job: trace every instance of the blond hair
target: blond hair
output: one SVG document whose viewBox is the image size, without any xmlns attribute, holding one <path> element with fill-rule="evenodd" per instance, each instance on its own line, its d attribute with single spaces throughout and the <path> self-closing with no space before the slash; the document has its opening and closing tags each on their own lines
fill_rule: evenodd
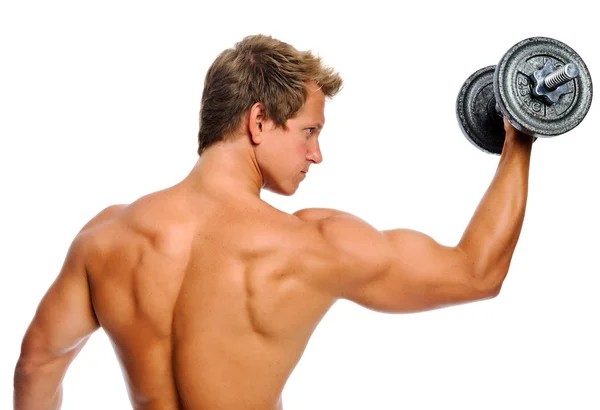
<svg viewBox="0 0 600 410">
<path fill-rule="evenodd" d="M 201 103 L 198 155 L 201 155 L 203 151 L 213 144 L 226 138 L 240 127 L 242 116 L 257 102 L 263 103 L 265 111 L 265 118 L 274 122 L 277 127 L 285 128 L 287 120 L 295 116 L 304 105 L 308 94 L 306 86 L 308 82 L 314 82 L 320 87 L 326 97 L 331 98 L 339 92 L 343 83 L 342 78 L 333 69 L 322 64 L 322 59 L 314 55 L 309 51 L 299 51 L 289 44 L 265 35 L 253 35 L 246 37 L 232 48 L 223 51 L 215 60 L 206 74 Z"/>
</svg>

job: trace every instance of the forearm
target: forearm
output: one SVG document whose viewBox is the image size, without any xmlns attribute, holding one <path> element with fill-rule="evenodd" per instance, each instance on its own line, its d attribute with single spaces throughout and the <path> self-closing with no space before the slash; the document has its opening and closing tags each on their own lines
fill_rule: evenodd
<svg viewBox="0 0 600 410">
<path fill-rule="evenodd" d="M 467 254 L 472 264 L 474 277 L 481 282 L 482 287 L 493 289 L 499 289 L 507 273 L 521 230 L 524 218 L 528 193 L 528 184 L 531 150 L 531 137 L 521 136 L 520 140 L 513 139 L 505 144 L 495 176 L 481 201 L 463 235 L 458 246 Z"/>
</svg>

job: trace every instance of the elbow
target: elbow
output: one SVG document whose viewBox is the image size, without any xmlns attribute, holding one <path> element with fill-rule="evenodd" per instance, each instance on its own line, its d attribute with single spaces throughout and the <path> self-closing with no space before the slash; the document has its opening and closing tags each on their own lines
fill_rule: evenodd
<svg viewBox="0 0 600 410">
<path fill-rule="evenodd" d="M 500 293 L 504 281 L 507 276 L 510 266 L 510 258 L 504 258 L 496 260 L 492 262 L 479 259 L 470 258 L 463 250 L 464 264 L 473 291 L 478 295 L 477 299 L 489 299 L 497 297 Z"/>
<path fill-rule="evenodd" d="M 484 276 L 486 284 L 486 289 L 489 295 L 489 298 L 497 297 L 499 295 L 503 285 L 504 281 L 507 276 L 509 269 L 510 264 L 501 264 Z"/>
<path fill-rule="evenodd" d="M 26 336 L 21 347 L 21 351 L 14 370 L 14 381 L 16 385 L 19 382 L 24 383 L 37 377 L 44 372 L 47 367 L 46 366 L 50 361 L 48 356 L 31 337 Z"/>
<path fill-rule="evenodd" d="M 14 376 L 14 381 L 15 387 L 20 384 L 32 378 L 38 370 L 39 366 L 32 361 L 25 358 L 22 355 L 18 360 L 15 367 Z"/>
<path fill-rule="evenodd" d="M 478 261 L 471 259 L 463 250 L 462 254 L 463 258 L 463 268 L 466 273 L 466 277 L 473 296 L 473 300 L 489 299 L 497 297 L 500 293 L 504 280 L 507 275 L 509 266 L 502 264 L 491 268 L 482 266 Z"/>
<path fill-rule="evenodd" d="M 499 277 L 496 275 L 486 275 L 484 276 L 478 276 L 473 279 L 474 287 L 479 299 L 491 299 L 497 297 L 500 293 L 502 288 L 505 275 L 500 275 L 500 279 L 496 279 Z"/>
<path fill-rule="evenodd" d="M 492 299 L 498 296 L 500 292 L 502 286 L 501 284 L 496 286 L 487 283 L 483 283 L 478 280 L 472 280 L 469 287 L 470 291 L 470 296 L 466 299 L 471 302 L 482 301 Z"/>
<path fill-rule="evenodd" d="M 499 285 L 492 287 L 489 289 L 488 290 L 488 295 L 487 299 L 489 299 L 497 297 L 500 293 L 502 286 L 502 284 L 499 284 Z"/>
<path fill-rule="evenodd" d="M 471 268 L 467 275 L 471 291 L 473 294 L 473 300 L 483 300 L 495 298 L 499 295 L 502 288 L 503 282 L 506 275 L 496 269 L 495 272 L 488 272 L 482 273 Z"/>
<path fill-rule="evenodd" d="M 36 341 L 37 339 L 32 336 L 33 332 L 27 332 L 22 342 L 20 354 L 15 367 L 14 376 L 15 384 L 19 381 L 24 381 L 32 378 L 39 369 L 39 360 L 36 360 L 37 352 L 38 350 Z"/>
<path fill-rule="evenodd" d="M 62 388 L 60 385 L 55 389 L 53 384 L 54 376 L 48 373 L 44 367 L 32 360 L 19 358 L 15 367 L 14 377 L 13 406 L 15 410 L 38 409 L 60 409 L 62 402 Z"/>
<path fill-rule="evenodd" d="M 19 358 L 19 359 L 15 367 L 13 381 L 15 409 L 20 408 L 18 409 L 24 408 L 21 406 L 23 399 L 23 397 L 28 395 L 32 384 L 31 382 L 34 377 L 35 371 L 35 367 L 32 362 Z"/>
</svg>

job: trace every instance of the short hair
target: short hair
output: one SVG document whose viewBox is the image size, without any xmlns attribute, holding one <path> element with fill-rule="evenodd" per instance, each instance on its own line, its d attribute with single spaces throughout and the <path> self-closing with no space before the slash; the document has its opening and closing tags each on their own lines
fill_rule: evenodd
<svg viewBox="0 0 600 410">
<path fill-rule="evenodd" d="M 201 155 L 209 146 L 228 137 L 240 127 L 242 116 L 258 101 L 264 105 L 266 119 L 273 121 L 276 127 L 286 128 L 287 120 L 295 116 L 305 104 L 308 95 L 307 82 L 315 82 L 327 97 L 331 98 L 339 92 L 343 83 L 341 76 L 331 68 L 322 64 L 322 59 L 309 51 L 299 51 L 292 46 L 270 36 L 260 34 L 245 37 L 233 47 L 220 53 L 207 72 L 201 101 L 198 155 Z"/>
</svg>

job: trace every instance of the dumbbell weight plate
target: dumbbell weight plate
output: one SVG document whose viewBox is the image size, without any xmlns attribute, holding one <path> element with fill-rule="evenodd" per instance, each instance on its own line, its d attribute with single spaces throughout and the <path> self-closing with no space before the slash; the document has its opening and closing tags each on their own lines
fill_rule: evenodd
<svg viewBox="0 0 600 410">
<path fill-rule="evenodd" d="M 503 148 L 505 136 L 502 117 L 497 112 L 493 86 L 493 80 L 496 66 L 488 66 L 477 71 L 466 80 L 461 89 L 457 98 L 456 113 L 461 130 L 469 141 L 482 151 L 493 154 L 500 154 Z"/>
<path fill-rule="evenodd" d="M 557 40 L 543 37 L 533 37 L 522 41 L 516 44 L 505 53 L 496 67 L 493 84 L 495 95 L 500 111 L 515 127 L 528 134 L 538 137 L 551 137 L 565 133 L 577 126 L 586 115 L 590 107 L 592 99 L 592 83 L 590 74 L 585 64 L 579 55 L 567 45 Z M 534 86 L 532 78 L 534 72 L 542 68 L 548 60 L 558 68 L 570 62 L 575 64 L 579 70 L 579 76 L 568 82 L 568 90 L 555 104 L 548 104 L 542 99 L 534 97 L 532 90 Z"/>
</svg>

